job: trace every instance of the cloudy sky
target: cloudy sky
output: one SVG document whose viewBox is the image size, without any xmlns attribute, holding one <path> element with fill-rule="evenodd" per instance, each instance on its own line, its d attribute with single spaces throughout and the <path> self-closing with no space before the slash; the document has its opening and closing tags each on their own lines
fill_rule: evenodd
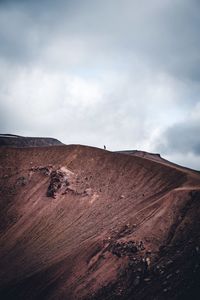
<svg viewBox="0 0 200 300">
<path fill-rule="evenodd" d="M 68 144 L 75 143 L 101 147 L 105 144 L 109 150 L 141 149 L 152 152 L 160 152 L 162 156 L 173 161 L 200 170 L 200 9 L 200 0 L 55 0 L 0 0 L 0 132 L 32 136 L 48 136 L 55 137 Z"/>
</svg>

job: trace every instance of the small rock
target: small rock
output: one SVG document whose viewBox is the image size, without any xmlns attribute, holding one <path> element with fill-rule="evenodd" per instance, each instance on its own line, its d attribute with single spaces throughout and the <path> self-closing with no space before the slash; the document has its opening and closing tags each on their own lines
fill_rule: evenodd
<svg viewBox="0 0 200 300">
<path fill-rule="evenodd" d="M 166 263 L 167 266 L 171 265 L 173 262 L 172 260 L 168 260 Z"/>
<path fill-rule="evenodd" d="M 18 178 L 16 182 L 16 185 L 23 186 L 27 184 L 28 182 L 28 180 L 23 176 L 22 176 Z"/>
<path fill-rule="evenodd" d="M 148 237 L 143 238 L 145 239 L 145 241 L 149 243 L 150 242 L 150 238 Z"/>
<path fill-rule="evenodd" d="M 139 244 L 140 250 L 144 250 L 145 248 L 142 240 L 141 242 L 140 240 Z"/>
<path fill-rule="evenodd" d="M 159 264 L 158 266 L 157 264 L 156 269 L 158 269 L 159 271 L 160 267 Z"/>
<path fill-rule="evenodd" d="M 132 260 L 135 261 L 136 261 L 136 257 L 133 257 Z"/>
<path fill-rule="evenodd" d="M 149 268 L 151 261 L 150 263 L 150 258 L 148 256 L 145 260 L 146 267 Z"/>
<path fill-rule="evenodd" d="M 138 286 L 140 283 L 140 276 L 137 276 L 134 281 L 133 284 L 134 286 Z"/>
<path fill-rule="evenodd" d="M 84 192 L 85 195 L 90 196 L 92 195 L 92 189 L 90 188 L 86 188 Z"/>
</svg>

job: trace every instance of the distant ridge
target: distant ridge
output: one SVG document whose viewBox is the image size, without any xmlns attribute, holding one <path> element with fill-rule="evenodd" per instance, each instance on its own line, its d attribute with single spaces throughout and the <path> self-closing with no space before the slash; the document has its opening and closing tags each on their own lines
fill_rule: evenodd
<svg viewBox="0 0 200 300">
<path fill-rule="evenodd" d="M 17 135 L 7 134 L 0 134 L 0 146 L 15 147 L 41 147 L 59 145 L 63 145 L 60 141 L 54 138 L 46 137 L 25 137 Z"/>
<path fill-rule="evenodd" d="M 163 160 L 163 159 L 159 153 L 152 153 L 140 150 L 123 150 L 121 151 L 117 151 L 118 153 L 132 155 L 146 158 L 156 160 Z"/>
</svg>

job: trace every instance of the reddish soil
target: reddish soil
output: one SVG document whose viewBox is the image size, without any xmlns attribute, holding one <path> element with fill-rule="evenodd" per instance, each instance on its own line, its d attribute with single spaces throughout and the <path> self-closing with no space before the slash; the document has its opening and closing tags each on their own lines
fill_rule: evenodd
<svg viewBox="0 0 200 300">
<path fill-rule="evenodd" d="M 0 299 L 46 299 L 50 300 L 69 299 L 99 300 L 110 299 L 136 300 L 145 299 L 200 299 L 200 218 L 200 173 L 158 159 L 137 155 L 110 152 L 95 148 L 77 145 L 63 146 L 16 148 L 0 147 Z"/>
</svg>

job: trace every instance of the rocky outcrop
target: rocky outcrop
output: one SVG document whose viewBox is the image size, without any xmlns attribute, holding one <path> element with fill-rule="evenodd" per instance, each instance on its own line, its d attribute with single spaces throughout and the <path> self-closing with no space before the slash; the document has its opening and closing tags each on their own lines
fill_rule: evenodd
<svg viewBox="0 0 200 300">
<path fill-rule="evenodd" d="M 134 241 L 129 241 L 125 242 L 116 242 L 111 245 L 109 251 L 118 257 L 126 256 L 131 257 L 136 253 L 141 250 L 143 250 L 145 249 L 142 242 L 139 243 Z"/>
<path fill-rule="evenodd" d="M 56 197 L 56 193 L 64 187 L 70 186 L 69 185 L 69 184 L 66 173 L 60 170 L 55 170 L 57 171 L 52 171 L 50 175 L 50 183 L 47 190 L 47 197 L 51 197 L 54 198 Z"/>
</svg>

